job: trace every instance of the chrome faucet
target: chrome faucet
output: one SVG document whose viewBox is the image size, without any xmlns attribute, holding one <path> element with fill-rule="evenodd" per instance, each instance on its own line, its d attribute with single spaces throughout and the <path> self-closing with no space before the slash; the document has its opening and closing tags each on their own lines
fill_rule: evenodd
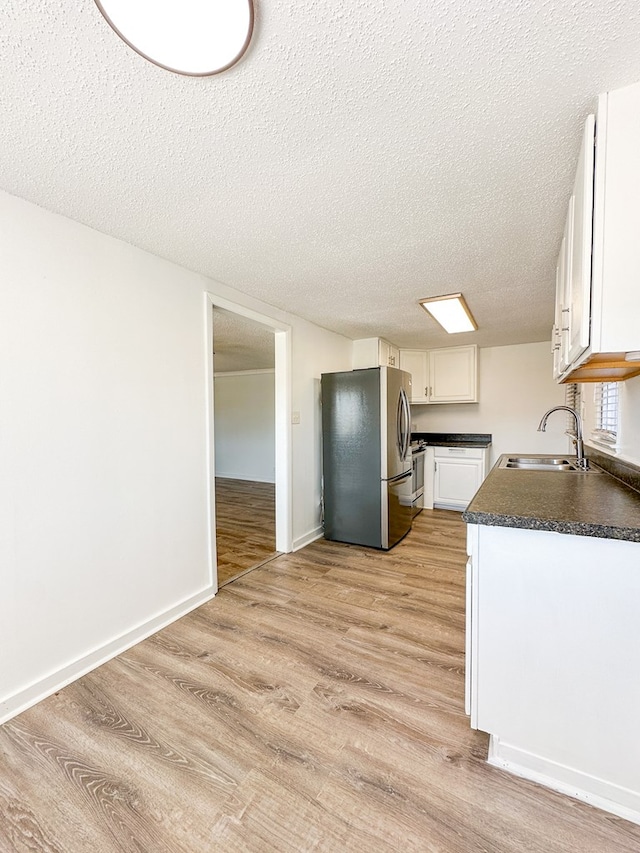
<svg viewBox="0 0 640 853">
<path fill-rule="evenodd" d="M 576 435 L 574 441 L 576 448 L 576 465 L 583 470 L 588 470 L 588 461 L 584 456 L 582 421 L 580 416 L 574 408 L 560 405 L 552 408 L 546 412 L 542 418 L 538 427 L 538 431 L 545 431 L 547 420 L 550 414 L 556 411 L 565 411 L 574 416 L 576 427 Z"/>
</svg>

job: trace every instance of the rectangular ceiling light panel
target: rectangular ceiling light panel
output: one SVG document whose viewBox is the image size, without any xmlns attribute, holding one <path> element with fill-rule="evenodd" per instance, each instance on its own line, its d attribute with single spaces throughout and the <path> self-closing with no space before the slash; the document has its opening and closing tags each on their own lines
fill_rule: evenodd
<svg viewBox="0 0 640 853">
<path fill-rule="evenodd" d="M 469 332 L 477 330 L 477 325 L 461 293 L 420 300 L 420 305 L 449 333 Z"/>
</svg>

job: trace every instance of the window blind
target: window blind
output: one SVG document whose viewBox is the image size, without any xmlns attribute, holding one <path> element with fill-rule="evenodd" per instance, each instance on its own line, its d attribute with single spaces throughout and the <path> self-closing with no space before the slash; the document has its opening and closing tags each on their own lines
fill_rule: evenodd
<svg viewBox="0 0 640 853">
<path fill-rule="evenodd" d="M 594 437 L 599 441 L 614 445 L 617 440 L 619 412 L 619 383 L 613 382 L 606 382 L 596 384 L 595 391 L 596 422 Z"/>
<path fill-rule="evenodd" d="M 569 406 L 579 413 L 581 400 L 580 393 L 580 385 L 576 383 L 571 383 L 566 385 L 565 386 L 565 405 Z M 575 436 L 576 432 L 576 425 L 574 417 L 567 412 L 567 432 Z"/>
</svg>

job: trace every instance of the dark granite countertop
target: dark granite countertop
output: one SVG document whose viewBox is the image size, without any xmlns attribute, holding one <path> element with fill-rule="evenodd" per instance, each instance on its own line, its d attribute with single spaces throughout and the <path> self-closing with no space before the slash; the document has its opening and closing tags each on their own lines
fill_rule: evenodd
<svg viewBox="0 0 640 853">
<path fill-rule="evenodd" d="M 640 542 L 640 493 L 605 471 L 592 465 L 592 471 L 584 473 L 565 473 L 499 468 L 499 459 L 461 517 L 468 523 L 521 528 Z"/>
<path fill-rule="evenodd" d="M 418 440 L 430 446 L 475 447 L 488 447 L 492 442 L 492 434 L 470 434 L 446 433 L 412 432 L 411 437 L 412 441 Z"/>
</svg>

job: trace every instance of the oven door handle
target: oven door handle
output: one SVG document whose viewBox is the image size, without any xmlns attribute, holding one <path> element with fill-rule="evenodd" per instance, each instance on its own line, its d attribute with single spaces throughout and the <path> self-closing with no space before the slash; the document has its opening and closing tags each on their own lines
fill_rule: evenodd
<svg viewBox="0 0 640 853">
<path fill-rule="evenodd" d="M 412 471 L 408 471 L 387 480 L 386 482 L 391 483 L 399 483 L 412 477 Z"/>
</svg>

